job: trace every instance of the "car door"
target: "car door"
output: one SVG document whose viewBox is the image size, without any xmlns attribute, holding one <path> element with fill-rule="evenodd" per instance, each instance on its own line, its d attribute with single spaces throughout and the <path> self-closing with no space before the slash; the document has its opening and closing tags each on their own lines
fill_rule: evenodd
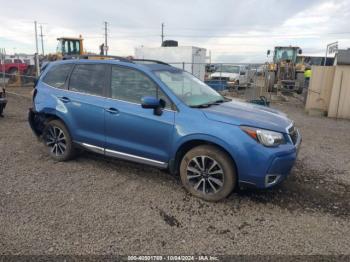
<svg viewBox="0 0 350 262">
<path fill-rule="evenodd" d="M 111 73 L 110 96 L 108 100 L 106 110 L 106 154 L 148 164 L 159 166 L 165 166 L 169 159 L 169 153 L 172 141 L 174 125 L 175 111 L 171 109 L 171 103 L 156 83 L 148 76 L 142 72 L 132 68 L 117 66 L 112 65 Z M 145 96 L 152 96 L 163 99 L 166 103 L 166 107 L 163 111 L 161 115 L 155 115 L 153 109 L 145 109 L 141 107 L 141 98 Z"/>
<path fill-rule="evenodd" d="M 106 91 L 107 77 L 109 74 L 110 65 L 94 63 L 90 63 L 86 64 L 76 64 L 70 76 L 68 90 L 60 99 L 65 105 L 67 109 L 67 114 L 71 121 L 70 129 L 74 140 L 93 150 L 103 153 L 103 149 L 105 145 L 105 136 L 104 132 L 105 128 L 105 107 L 106 99 L 105 95 Z"/>
</svg>

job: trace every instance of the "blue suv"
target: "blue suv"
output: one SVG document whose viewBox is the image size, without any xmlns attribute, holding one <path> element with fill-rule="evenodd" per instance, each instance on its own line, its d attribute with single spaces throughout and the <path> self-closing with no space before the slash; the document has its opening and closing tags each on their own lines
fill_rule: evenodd
<svg viewBox="0 0 350 262">
<path fill-rule="evenodd" d="M 229 195 L 233 189 L 241 184 L 251 185 L 260 188 L 268 188 L 281 182 L 289 173 L 296 159 L 301 139 L 299 132 L 285 114 L 270 108 L 242 102 L 233 101 L 222 96 L 194 76 L 184 71 L 161 62 L 157 63 L 125 60 L 80 60 L 56 61 L 47 65 L 37 82 L 33 94 L 33 107 L 29 112 L 29 120 L 32 130 L 44 143 L 51 157 L 59 162 L 71 159 L 80 147 L 104 155 L 154 166 L 180 175 L 184 187 L 193 195 L 209 201 L 217 201 Z"/>
</svg>

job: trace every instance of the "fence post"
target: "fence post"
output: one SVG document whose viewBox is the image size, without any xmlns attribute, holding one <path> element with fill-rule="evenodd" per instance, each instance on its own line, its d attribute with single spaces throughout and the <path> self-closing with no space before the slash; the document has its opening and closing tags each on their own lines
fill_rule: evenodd
<svg viewBox="0 0 350 262">
<path fill-rule="evenodd" d="M 2 69 L 3 87 L 5 90 L 5 55 L 6 53 L 5 48 L 1 48 L 3 49 L 0 49 L 0 54 Z"/>
</svg>

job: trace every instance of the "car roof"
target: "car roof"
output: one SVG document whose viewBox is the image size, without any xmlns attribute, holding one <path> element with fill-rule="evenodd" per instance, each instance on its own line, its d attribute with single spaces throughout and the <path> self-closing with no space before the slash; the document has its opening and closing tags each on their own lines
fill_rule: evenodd
<svg viewBox="0 0 350 262">
<path fill-rule="evenodd" d="M 134 62 L 131 59 L 130 62 L 122 61 L 114 59 L 97 60 L 87 59 L 70 59 L 68 60 L 63 60 L 52 62 L 50 63 L 55 64 L 108 64 L 126 66 L 133 68 L 136 68 L 153 71 L 164 70 L 171 71 L 178 70 L 182 70 L 166 64 L 156 63 L 151 63 L 147 64 Z"/>
</svg>

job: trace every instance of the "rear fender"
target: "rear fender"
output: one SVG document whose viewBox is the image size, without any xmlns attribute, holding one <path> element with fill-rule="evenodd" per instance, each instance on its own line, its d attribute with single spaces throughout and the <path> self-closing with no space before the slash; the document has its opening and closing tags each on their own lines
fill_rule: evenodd
<svg viewBox="0 0 350 262">
<path fill-rule="evenodd" d="M 28 114 L 28 121 L 31 128 L 34 134 L 39 138 L 41 137 L 45 124 L 46 119 L 45 115 L 34 111 L 33 108 L 30 108 Z"/>
</svg>

